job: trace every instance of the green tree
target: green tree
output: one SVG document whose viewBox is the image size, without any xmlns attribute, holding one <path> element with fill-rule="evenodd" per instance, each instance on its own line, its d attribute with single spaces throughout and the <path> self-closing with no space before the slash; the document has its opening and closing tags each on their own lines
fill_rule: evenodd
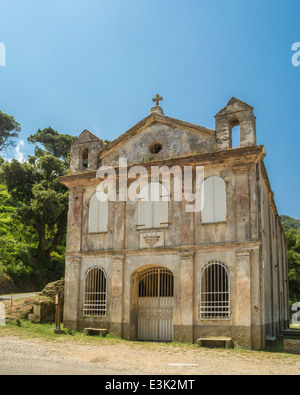
<svg viewBox="0 0 300 395">
<path fill-rule="evenodd" d="M 0 180 L 6 185 L 9 192 L 13 199 L 17 201 L 24 202 L 28 203 L 33 196 L 32 191 L 33 187 L 36 183 L 41 181 L 42 175 L 38 173 L 38 172 L 34 165 L 27 162 L 22 163 L 14 159 L 10 162 L 5 162 L 1 167 L 0 176 Z"/>
<path fill-rule="evenodd" d="M 14 139 L 18 137 L 18 135 L 21 130 L 19 123 L 15 120 L 13 116 L 8 115 L 0 111 L 0 151 L 2 151 L 6 148 L 11 145 L 14 145 L 15 143 Z"/>
<path fill-rule="evenodd" d="M 57 249 L 59 243 L 65 237 L 67 221 L 68 201 L 68 189 L 58 181 L 56 177 L 66 175 L 66 166 L 61 160 L 49 154 L 45 155 L 37 159 L 32 163 L 27 162 L 21 163 L 16 160 L 2 164 L 0 176 L 2 181 L 6 184 L 8 191 L 14 199 L 17 199 L 20 204 L 15 213 L 15 218 L 18 222 L 31 228 L 36 234 L 38 238 L 38 245 L 34 255 L 38 258 L 42 258 L 45 262 L 49 262 L 51 253 Z"/>
<path fill-rule="evenodd" d="M 286 232 L 287 244 L 287 249 L 289 268 L 289 280 L 290 298 L 292 303 L 300 301 L 300 230 L 292 229 Z"/>
<path fill-rule="evenodd" d="M 53 128 L 49 127 L 42 130 L 39 129 L 35 134 L 30 136 L 27 140 L 35 144 L 42 144 L 47 153 L 49 153 L 54 156 L 63 160 L 65 164 L 69 164 L 69 156 L 71 149 L 71 144 L 75 141 L 76 137 L 66 134 L 61 134 L 56 131 Z M 42 155 L 42 151 L 40 150 L 35 152 L 40 156 Z"/>
<path fill-rule="evenodd" d="M 6 185 L 0 185 L 0 286 L 5 288 L 8 281 L 12 281 L 13 287 L 21 292 L 30 289 L 41 289 L 47 282 L 56 280 L 64 275 L 64 259 L 68 205 L 68 189 L 59 182 L 56 178 L 67 173 L 71 145 L 75 137 L 60 134 L 52 129 L 48 128 L 39 131 L 28 139 L 36 145 L 34 156 L 30 156 L 27 161 L 21 163 L 15 159 L 8 163 L 0 159 L 0 182 Z"/>
</svg>

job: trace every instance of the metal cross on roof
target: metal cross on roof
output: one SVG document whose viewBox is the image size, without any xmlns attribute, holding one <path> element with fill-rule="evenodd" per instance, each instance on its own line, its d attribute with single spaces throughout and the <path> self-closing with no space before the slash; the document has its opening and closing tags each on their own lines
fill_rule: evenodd
<svg viewBox="0 0 300 395">
<path fill-rule="evenodd" d="M 162 96 L 161 98 L 159 94 L 156 94 L 156 97 L 151 100 L 154 102 L 156 102 L 156 106 L 160 105 L 159 104 L 159 101 L 163 100 Z"/>
</svg>

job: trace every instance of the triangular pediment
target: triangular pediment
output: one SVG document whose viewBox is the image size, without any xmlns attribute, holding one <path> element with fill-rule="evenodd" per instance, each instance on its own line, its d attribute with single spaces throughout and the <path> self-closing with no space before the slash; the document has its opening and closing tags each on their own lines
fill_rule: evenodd
<svg viewBox="0 0 300 395">
<path fill-rule="evenodd" d="M 89 131 L 88 130 L 84 130 L 75 141 L 73 144 L 74 145 L 82 144 L 87 143 L 93 141 L 101 141 L 99 138 Z"/>
<path fill-rule="evenodd" d="M 102 153 L 109 152 L 113 150 L 118 146 L 124 144 L 139 134 L 152 125 L 160 126 L 167 126 L 171 128 L 184 130 L 192 132 L 207 138 L 215 138 L 215 131 L 198 125 L 183 121 L 173 118 L 157 113 L 150 113 L 150 115 L 142 120 L 109 144 L 104 147 Z"/>
<path fill-rule="evenodd" d="M 232 97 L 228 102 L 226 106 L 219 111 L 216 115 L 216 117 L 219 116 L 240 111 L 253 111 L 254 107 L 253 107 L 242 101 L 234 97 Z"/>
</svg>

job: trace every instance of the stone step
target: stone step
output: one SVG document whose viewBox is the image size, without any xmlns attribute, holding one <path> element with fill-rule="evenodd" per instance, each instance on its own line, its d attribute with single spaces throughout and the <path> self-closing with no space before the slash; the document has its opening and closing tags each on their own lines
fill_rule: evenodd
<svg viewBox="0 0 300 395">
<path fill-rule="evenodd" d="M 296 354 L 300 354 L 300 340 L 288 339 L 284 339 L 284 351 L 288 353 Z"/>
<path fill-rule="evenodd" d="M 103 328 L 84 328 L 84 333 L 87 335 L 91 335 L 106 336 L 108 332 L 108 330 Z"/>
<path fill-rule="evenodd" d="M 216 346 L 220 345 L 220 344 L 226 348 L 231 348 L 232 346 L 232 338 L 224 337 L 201 337 L 203 338 L 198 338 L 197 341 L 198 346 L 201 347 L 205 345 L 212 346 L 210 345 Z"/>
<path fill-rule="evenodd" d="M 300 330 L 294 329 L 284 329 L 286 330 L 282 330 L 282 334 L 285 336 L 292 337 L 299 337 L 300 339 Z"/>
</svg>

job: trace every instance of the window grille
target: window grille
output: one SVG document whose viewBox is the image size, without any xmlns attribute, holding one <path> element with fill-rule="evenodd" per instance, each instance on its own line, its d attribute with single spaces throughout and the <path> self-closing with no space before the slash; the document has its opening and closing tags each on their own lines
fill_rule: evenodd
<svg viewBox="0 0 300 395">
<path fill-rule="evenodd" d="M 142 340 L 167 341 L 173 341 L 173 322 L 174 300 L 174 278 L 173 274 L 169 269 L 162 267 L 152 267 L 141 273 L 138 278 L 138 296 L 138 314 L 137 339 Z"/>
<path fill-rule="evenodd" d="M 141 277 L 139 279 L 139 297 L 149 298 L 150 297 L 174 297 L 174 282 L 173 273 L 169 269 L 163 268 L 152 268 L 142 273 Z"/>
<path fill-rule="evenodd" d="M 83 316 L 90 316 L 101 317 L 106 316 L 107 302 L 107 283 L 106 276 L 104 272 L 101 268 L 92 268 L 87 272 L 85 280 L 84 304 L 83 311 Z"/>
<path fill-rule="evenodd" d="M 229 274 L 226 267 L 223 263 L 212 261 L 203 270 L 201 276 L 201 286 L 200 309 L 200 318 L 216 320 L 221 319 L 230 319 L 230 287 Z"/>
</svg>

